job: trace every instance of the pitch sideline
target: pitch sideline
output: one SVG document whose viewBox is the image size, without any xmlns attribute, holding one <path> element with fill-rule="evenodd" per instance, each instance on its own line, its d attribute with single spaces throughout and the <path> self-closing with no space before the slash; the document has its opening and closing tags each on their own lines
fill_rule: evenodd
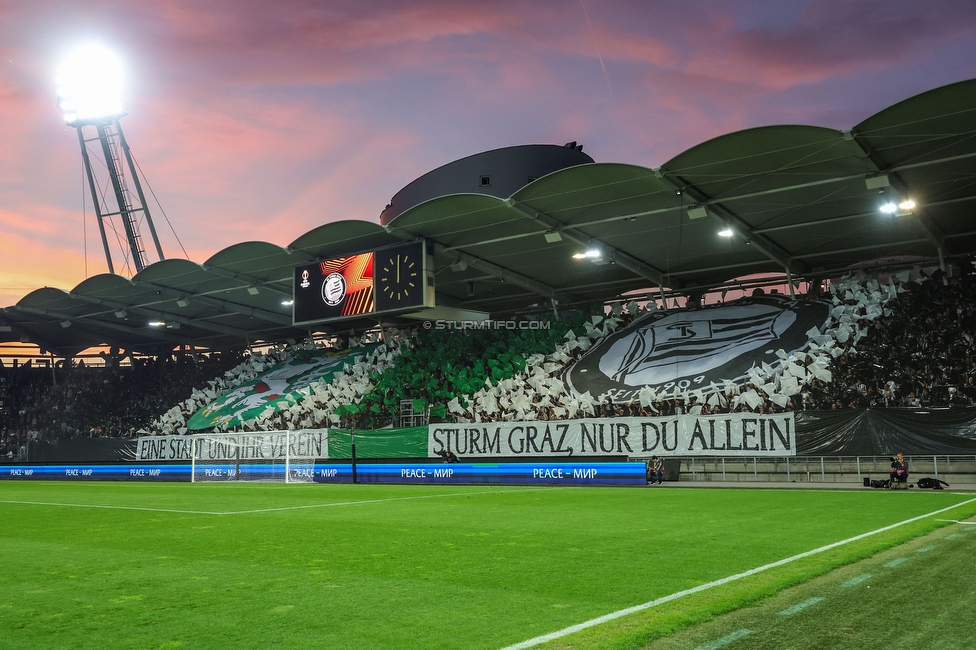
<svg viewBox="0 0 976 650">
<path fill-rule="evenodd" d="M 14 500 L 0 500 L 0 504 L 33 505 L 63 507 L 106 509 L 138 511 L 183 514 L 194 514 L 218 516 L 251 514 L 354 505 L 361 505 L 409 500 L 414 500 L 488 494 L 500 494 L 543 490 L 548 488 L 528 488 L 519 490 L 483 490 L 470 492 L 422 495 L 363 500 L 298 505 L 235 511 L 209 511 L 174 509 L 134 506 L 106 505 Z"/>
<path fill-rule="evenodd" d="M 502 648 L 501 650 L 524 650 L 619 618 L 655 607 L 677 599 L 729 583 L 808 557 L 884 532 L 975 502 L 975 497 L 962 502 L 836 542 L 732 575 L 631 607 L 626 608 L 565 628 Z"/>
</svg>

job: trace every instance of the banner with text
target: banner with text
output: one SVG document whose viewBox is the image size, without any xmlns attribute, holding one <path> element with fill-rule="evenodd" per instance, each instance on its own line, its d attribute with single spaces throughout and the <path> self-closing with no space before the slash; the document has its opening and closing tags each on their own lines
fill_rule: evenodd
<svg viewBox="0 0 976 650">
<path fill-rule="evenodd" d="M 142 437 L 138 439 L 136 461 L 191 460 L 190 443 L 195 440 L 197 461 L 226 460 L 283 460 L 287 457 L 321 459 L 328 458 L 328 429 L 315 430 L 304 430 L 187 436 L 158 436 Z"/>
<path fill-rule="evenodd" d="M 428 426 L 428 454 L 432 456 L 448 451 L 465 457 L 602 456 L 623 456 L 648 457 L 653 456 L 794 456 L 796 447 L 794 413 L 789 412 L 769 415 L 738 413 L 706 416 L 682 415 L 668 417 L 589 419 L 559 421 L 503 422 L 472 424 L 433 424 Z"/>
<path fill-rule="evenodd" d="M 191 437 L 182 435 L 167 435 L 165 436 L 150 436 L 138 438 L 136 450 L 136 461 L 149 461 L 190 460 L 189 444 Z"/>
</svg>

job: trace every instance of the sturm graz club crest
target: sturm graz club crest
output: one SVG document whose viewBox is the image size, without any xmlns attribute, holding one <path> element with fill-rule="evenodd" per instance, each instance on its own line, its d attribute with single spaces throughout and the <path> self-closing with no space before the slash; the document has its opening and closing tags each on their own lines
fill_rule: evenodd
<svg viewBox="0 0 976 650">
<path fill-rule="evenodd" d="M 321 293 L 323 301 L 330 307 L 335 307 L 341 304 L 346 296 L 346 281 L 342 274 L 334 272 L 327 276 L 322 284 Z"/>
<path fill-rule="evenodd" d="M 670 312 L 658 311 L 640 317 L 627 327 L 611 334 L 592 347 L 566 374 L 567 385 L 577 394 L 588 392 L 593 396 L 609 394 L 616 403 L 633 400 L 644 386 L 648 386 L 659 392 L 684 391 L 700 388 L 707 392 L 712 382 L 720 386 L 727 379 L 738 383 L 747 376 L 749 369 L 764 362 L 775 365 L 779 360 L 774 350 L 782 349 L 788 353 L 804 350 L 808 345 L 807 332 L 812 328 L 822 329 L 829 316 L 831 304 L 820 301 L 802 301 L 774 296 L 761 296 L 697 308 Z"/>
</svg>

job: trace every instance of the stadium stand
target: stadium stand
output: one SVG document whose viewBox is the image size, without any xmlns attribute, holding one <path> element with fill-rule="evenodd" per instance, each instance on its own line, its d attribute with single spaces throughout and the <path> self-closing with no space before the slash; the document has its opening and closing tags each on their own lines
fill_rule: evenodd
<svg viewBox="0 0 976 650">
<path fill-rule="evenodd" d="M 805 403 L 805 408 L 871 408 L 937 406 L 976 406 L 976 346 L 973 339 L 976 322 L 976 278 L 970 273 L 951 279 L 938 270 L 930 280 L 905 284 L 906 293 L 889 305 L 885 316 L 875 321 L 858 349 L 836 359 L 834 370 L 840 380 L 830 383 L 813 381 Z"/>
<path fill-rule="evenodd" d="M 0 416 L 3 456 L 20 455 L 20 448 L 32 439 L 54 440 L 80 438 L 128 437 L 147 432 L 146 426 L 165 408 L 193 390 L 193 386 L 205 381 L 239 361 L 241 352 L 227 352 L 201 356 L 196 359 L 187 354 L 132 359 L 130 364 L 118 366 L 118 358 L 103 367 L 81 365 L 54 369 L 30 366 L 0 369 L 0 384 L 3 388 L 3 406 Z"/>
<path fill-rule="evenodd" d="M 317 381 L 284 408 L 270 408 L 239 426 L 214 428 L 254 430 L 334 426 L 342 422 L 365 430 L 395 424 L 403 400 L 435 421 L 477 422 L 696 413 L 936 406 L 970 406 L 976 404 L 976 364 L 973 359 L 973 328 L 976 282 L 971 274 L 950 278 L 937 271 L 931 279 L 917 270 L 915 282 L 903 273 L 901 285 L 852 278 L 831 285 L 834 312 L 823 333 L 812 333 L 808 349 L 766 371 L 757 365 L 748 380 L 714 390 L 643 394 L 629 402 L 614 403 L 603 396 L 573 395 L 562 380 L 567 369 L 596 342 L 658 306 L 616 302 L 603 314 L 579 310 L 545 328 L 505 330 L 387 331 L 385 340 L 329 381 Z M 144 433 L 187 433 L 190 417 L 229 390 L 259 377 L 315 344 L 295 344 L 244 356 L 239 352 L 193 358 L 185 354 L 154 359 L 134 358 L 131 365 L 118 366 L 118 359 L 104 367 L 44 368 L 2 368 L 3 424 L 0 454 L 16 458 L 29 439 L 52 440 L 81 437 L 124 437 Z"/>
<path fill-rule="evenodd" d="M 844 131 L 808 126 L 767 126 L 723 135 L 689 149 L 656 168 L 595 162 L 576 145 L 524 145 L 475 154 L 422 175 L 395 195 L 376 223 L 349 219 L 323 223 L 284 246 L 259 241 L 234 244 L 201 263 L 177 259 L 159 261 L 130 278 L 104 274 L 86 279 L 70 291 L 41 287 L 0 312 L 0 342 L 35 344 L 42 354 L 60 357 L 65 368 L 3 368 L 0 452 L 19 454 L 30 440 L 132 435 L 141 431 L 170 435 L 205 430 L 265 430 L 348 425 L 365 429 L 399 424 L 405 405 L 425 421 L 482 422 L 638 415 L 839 410 L 976 405 L 972 336 L 975 299 L 970 258 L 976 251 L 970 208 L 974 193 L 972 114 L 976 109 L 976 79 L 910 97 Z M 651 382 L 629 392 L 578 388 L 571 371 L 635 321 L 654 322 L 663 309 L 672 322 L 743 286 L 742 277 L 772 274 L 787 293 L 763 304 L 813 305 L 829 285 L 828 312 L 797 346 L 751 348 L 753 368 L 694 384 Z M 443 317 L 404 311 L 354 314 L 339 321 L 295 320 L 296 269 L 402 246 L 422 242 L 433 310 L 545 321 L 549 329 L 424 331 L 418 319 Z M 334 355 L 338 366 L 293 390 L 260 378 L 315 356 Z M 234 391 L 261 407 L 242 417 L 202 413 Z M 75 367 L 72 357 L 100 344 L 126 350 L 128 362 L 109 352 L 105 368 Z M 226 350 L 195 364 L 178 349 Z M 806 283 L 811 295 L 794 297 Z M 716 236 L 720 226 L 733 236 Z M 690 309 L 677 309 L 679 296 Z"/>
</svg>

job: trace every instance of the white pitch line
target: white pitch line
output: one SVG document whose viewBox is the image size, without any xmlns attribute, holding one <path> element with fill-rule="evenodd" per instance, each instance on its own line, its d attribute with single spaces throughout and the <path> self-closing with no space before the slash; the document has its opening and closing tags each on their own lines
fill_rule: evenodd
<svg viewBox="0 0 976 650">
<path fill-rule="evenodd" d="M 521 650 L 532 647 L 635 613 L 642 611 L 697 593 L 751 576 L 808 557 L 917 521 L 975 502 L 976 497 L 963 502 L 839 541 L 730 576 L 716 580 L 691 588 L 670 594 L 654 600 L 606 614 L 602 616 L 515 644 L 504 647 L 500 650 Z"/>
<path fill-rule="evenodd" d="M 824 597 L 812 597 L 784 610 L 779 612 L 779 615 L 784 616 L 791 616 L 807 608 L 824 600 Z"/>
<path fill-rule="evenodd" d="M 854 577 L 840 585 L 843 588 L 848 588 L 854 586 L 872 578 L 874 574 L 867 573 Z"/>
<path fill-rule="evenodd" d="M 217 514 L 234 515 L 270 512 L 329 507 L 381 503 L 399 501 L 464 496 L 487 494 L 498 494 L 544 490 L 548 488 L 530 488 L 521 490 L 499 490 L 493 491 L 487 490 L 470 492 L 424 495 L 364 500 L 344 502 L 337 502 L 268 508 L 248 510 L 222 512 Z"/>
<path fill-rule="evenodd" d="M 124 510 L 182 514 L 196 514 L 217 516 L 236 515 L 304 509 L 391 502 L 396 501 L 490 494 L 498 494 L 544 490 L 548 488 L 530 488 L 522 490 L 485 490 L 454 493 L 411 496 L 341 502 L 335 502 L 235 511 L 208 511 L 113 505 L 49 502 L 14 500 L 0 500 L 0 503 L 26 505 Z"/>
<path fill-rule="evenodd" d="M 752 631 L 747 629 L 740 629 L 709 643 L 700 646 L 695 650 L 716 650 L 753 633 Z"/>
<path fill-rule="evenodd" d="M 156 508 L 149 507 L 88 504 L 66 503 L 11 500 L 0 500 L 0 503 L 11 504 L 33 505 L 86 508 L 107 509 L 128 510 L 185 514 L 195 514 L 216 515 L 225 514 L 220 512 Z"/>
<path fill-rule="evenodd" d="M 955 523 L 963 525 L 976 525 L 976 522 L 966 521 L 962 521 L 950 519 L 936 519 L 939 521 Z"/>
</svg>

